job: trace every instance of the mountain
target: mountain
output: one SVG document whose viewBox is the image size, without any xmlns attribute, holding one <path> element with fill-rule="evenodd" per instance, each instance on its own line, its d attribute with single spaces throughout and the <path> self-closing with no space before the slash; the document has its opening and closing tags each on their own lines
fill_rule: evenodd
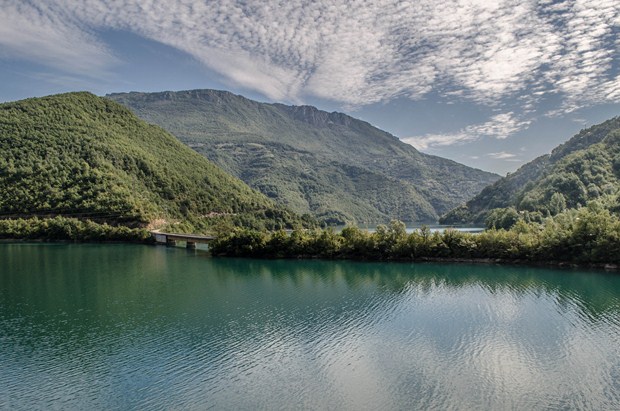
<svg viewBox="0 0 620 411">
<path fill-rule="evenodd" d="M 616 117 L 605 122 L 581 131 L 565 143 L 555 148 L 550 154 L 539 157 L 491 185 L 464 205 L 449 212 L 440 220 L 445 223 L 484 222 L 492 209 L 499 208 L 513 207 L 517 210 L 556 214 L 558 205 L 573 208 L 584 205 L 589 201 L 606 196 L 614 196 L 620 189 L 620 117 Z"/>
<path fill-rule="evenodd" d="M 178 231 L 201 228 L 224 222 L 254 226 L 261 228 L 287 226 L 299 222 L 299 218 L 228 174 L 160 128 L 146 123 L 125 107 L 108 99 L 83 92 L 65 94 L 0 104 L 0 217 L 65 216 L 136 227 L 176 222 Z"/>
<path fill-rule="evenodd" d="M 499 176 L 465 166 L 449 160 L 424 154 L 390 134 L 374 127 L 368 123 L 337 112 L 329 113 L 310 106 L 295 106 L 261 103 L 225 91 L 194 90 L 177 92 L 112 94 L 107 97 L 131 108 L 138 116 L 167 130 L 198 152 L 276 201 L 301 214 L 310 213 L 325 222 L 338 223 L 348 221 L 362 223 L 379 223 L 395 218 L 405 221 L 436 221 L 439 215 L 474 196 L 487 185 L 497 180 Z"/>
</svg>

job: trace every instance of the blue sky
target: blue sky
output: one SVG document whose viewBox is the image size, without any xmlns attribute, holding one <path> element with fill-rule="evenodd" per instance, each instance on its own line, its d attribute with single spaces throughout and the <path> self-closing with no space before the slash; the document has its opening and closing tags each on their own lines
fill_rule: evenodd
<svg viewBox="0 0 620 411">
<path fill-rule="evenodd" d="M 74 90 L 88 90 L 100 95 L 122 91 L 152 91 L 209 88 L 225 89 L 262 101 L 313 105 L 328 111 L 342 111 L 370 122 L 425 152 L 450 158 L 469 165 L 503 174 L 548 151 L 583 128 L 620 114 L 620 3 L 616 0 L 523 0 L 519 1 L 461 0 L 374 1 L 352 0 L 209 1 L 187 0 L 2 0 L 0 11 L 0 100 L 7 101 Z"/>
</svg>

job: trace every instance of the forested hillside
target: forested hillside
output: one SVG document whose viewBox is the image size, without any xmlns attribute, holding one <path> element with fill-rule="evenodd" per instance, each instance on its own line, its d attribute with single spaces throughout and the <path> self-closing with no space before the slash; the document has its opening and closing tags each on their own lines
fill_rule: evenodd
<svg viewBox="0 0 620 411">
<path fill-rule="evenodd" d="M 0 218 L 63 216 L 109 224 L 136 227 L 172 225 L 176 230 L 204 229 L 223 223 L 266 228 L 286 227 L 299 223 L 300 219 L 228 174 L 160 128 L 146 123 L 120 104 L 88 93 L 70 93 L 0 104 Z"/>
<path fill-rule="evenodd" d="M 423 154 L 393 136 L 366 123 L 341 113 L 328 113 L 309 106 L 294 106 L 260 103 L 227 92 L 211 90 L 194 90 L 179 92 L 113 94 L 108 97 L 129 107 L 140 117 L 165 128 L 186 144 L 273 199 L 299 213 L 311 213 L 323 221 L 331 223 L 355 222 L 360 223 L 386 222 L 393 218 L 405 221 L 436 221 L 439 215 L 479 193 L 482 188 L 498 179 L 496 175 L 467 167 L 449 160 Z"/>
<path fill-rule="evenodd" d="M 478 195 L 464 205 L 453 210 L 441 219 L 446 223 L 469 222 L 484 222 L 494 212 L 493 220 L 499 217 L 514 220 L 518 212 L 526 212 L 536 219 L 549 215 L 554 215 L 566 208 L 575 208 L 597 199 L 608 208 L 614 210 L 618 207 L 617 196 L 620 189 L 620 116 L 598 125 L 583 130 L 565 143 L 554 149 L 550 155 L 544 155 L 524 165 L 520 169 L 486 188 Z"/>
</svg>

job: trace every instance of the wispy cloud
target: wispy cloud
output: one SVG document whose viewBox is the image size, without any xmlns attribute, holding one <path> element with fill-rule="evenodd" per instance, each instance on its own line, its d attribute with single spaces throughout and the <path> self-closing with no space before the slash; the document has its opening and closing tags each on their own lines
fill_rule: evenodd
<svg viewBox="0 0 620 411">
<path fill-rule="evenodd" d="M 236 85 L 256 90 L 274 99 L 297 101 L 312 95 L 354 106 L 389 100 L 398 97 L 418 99 L 433 91 L 452 101 L 461 100 L 504 106 L 503 110 L 530 114 L 547 94 L 562 95 L 561 104 L 548 114 L 553 115 L 569 112 L 585 105 L 620 101 L 620 78 L 617 67 L 620 42 L 620 3 L 616 0 L 505 0 L 491 1 L 477 0 L 415 1 L 379 0 L 372 2 L 352 0 L 283 1 L 188 0 L 150 1 L 128 0 L 49 0 L 43 3 L 25 0 L 5 0 L 0 11 L 0 42 L 3 53 L 78 73 L 105 69 L 115 62 L 115 57 L 94 33 L 101 29 L 127 30 L 185 51 Z M 428 144 L 448 144 L 455 141 L 466 141 L 479 132 L 473 129 L 450 136 L 427 136 Z M 497 129 L 480 131 L 499 138 L 511 132 Z M 517 102 L 515 107 L 505 107 L 508 99 Z"/>
<path fill-rule="evenodd" d="M 7 1 L 0 8 L 0 57 L 21 58 L 29 60 L 71 73 L 85 75 L 97 76 L 105 72 L 107 68 L 117 63 L 117 59 L 107 47 L 93 35 L 74 17 L 63 14 L 43 3 L 36 6 L 25 2 L 15 2 Z"/>
<path fill-rule="evenodd" d="M 518 119 L 513 112 L 499 114 L 492 117 L 489 121 L 479 124 L 468 126 L 454 133 L 438 134 L 428 134 L 421 136 L 417 136 L 402 138 L 401 140 L 421 150 L 424 150 L 433 147 L 450 145 L 475 141 L 487 137 L 498 139 L 504 139 L 525 128 L 531 123 L 531 121 Z"/>
<path fill-rule="evenodd" d="M 518 158 L 516 154 L 507 152 L 505 151 L 501 151 L 499 152 L 487 153 L 487 156 L 494 159 L 517 162 L 521 162 L 522 160 Z"/>
</svg>

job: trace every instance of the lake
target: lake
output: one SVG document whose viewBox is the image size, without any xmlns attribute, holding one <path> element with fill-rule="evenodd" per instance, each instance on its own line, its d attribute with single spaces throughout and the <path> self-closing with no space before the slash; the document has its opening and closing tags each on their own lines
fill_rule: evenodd
<svg viewBox="0 0 620 411">
<path fill-rule="evenodd" d="M 620 409 L 620 275 L 616 273 L 503 266 L 311 261 L 267 261 L 209 258 L 204 252 L 154 246 L 126 245 L 0 243 L 0 409 L 267 409 L 409 410 L 414 409 Z"/>
</svg>

